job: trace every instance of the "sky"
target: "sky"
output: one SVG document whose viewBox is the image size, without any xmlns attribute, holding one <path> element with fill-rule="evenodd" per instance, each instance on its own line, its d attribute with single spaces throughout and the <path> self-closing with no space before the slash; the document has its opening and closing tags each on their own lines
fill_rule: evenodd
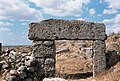
<svg viewBox="0 0 120 81">
<path fill-rule="evenodd" d="M 50 19 L 48 18 L 71 20 L 82 20 L 96 22 L 101 22 L 105 24 L 106 26 L 106 30 L 107 34 L 109 34 L 113 32 L 118 33 L 116 32 L 120 32 L 120 0 L 0 0 L 0 42 L 4 44 L 5 45 L 30 45 L 32 41 L 31 42 L 28 38 L 28 27 L 29 23 L 34 22 L 40 22 L 41 20 Z"/>
</svg>

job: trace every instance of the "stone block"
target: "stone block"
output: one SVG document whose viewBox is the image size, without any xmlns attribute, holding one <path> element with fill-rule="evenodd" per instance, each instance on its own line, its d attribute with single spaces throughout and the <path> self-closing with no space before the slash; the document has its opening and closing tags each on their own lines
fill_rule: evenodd
<svg viewBox="0 0 120 81">
<path fill-rule="evenodd" d="M 94 40 L 93 52 L 94 50 L 93 63 L 93 75 L 94 77 L 100 73 L 100 72 L 104 71 L 106 67 L 106 63 L 105 52 L 105 42 L 104 41 L 96 40 L 95 42 Z"/>
<path fill-rule="evenodd" d="M 36 45 L 34 44 L 34 47 L 33 47 L 33 53 L 32 53 L 32 56 L 34 56 L 34 57 L 55 57 L 56 54 L 55 44 L 54 41 L 38 41 L 38 42 L 36 42 Z M 38 42 L 43 42 L 38 44 Z M 38 46 L 37 45 L 38 45 Z"/>
<path fill-rule="evenodd" d="M 47 64 L 52 65 L 53 64 L 54 66 L 55 62 L 55 58 L 47 58 L 45 61 L 45 65 L 49 65 Z"/>
<path fill-rule="evenodd" d="M 55 70 L 55 66 L 53 65 L 45 65 L 44 69 L 46 73 L 47 72 L 54 71 Z"/>
<path fill-rule="evenodd" d="M 104 40 L 106 39 L 105 26 L 103 23 L 99 23 L 89 22 L 77 20 L 69 20 L 53 19 L 47 19 L 49 20 L 44 20 L 38 23 L 33 23 L 29 24 L 29 32 L 28 36 L 30 40 L 60 40 L 64 39 L 65 41 L 65 39 L 70 40 L 79 39 L 83 39 L 84 41 L 84 39 L 88 40 L 86 39 L 94 40 L 92 39 L 100 40 Z"/>
<path fill-rule="evenodd" d="M 9 76 L 6 81 L 20 81 L 19 77 L 13 76 Z"/>
<path fill-rule="evenodd" d="M 36 58 L 38 61 L 38 65 L 36 66 L 43 67 L 44 67 L 44 64 L 45 58 Z"/>
<path fill-rule="evenodd" d="M 37 59 L 35 57 L 29 56 L 28 56 L 25 61 L 25 65 L 28 66 L 33 66 L 37 64 Z"/>
<path fill-rule="evenodd" d="M 48 58 L 44 60 L 46 61 L 45 62 L 44 69 L 45 73 L 49 74 L 50 72 L 53 73 L 55 72 L 55 58 Z"/>
</svg>

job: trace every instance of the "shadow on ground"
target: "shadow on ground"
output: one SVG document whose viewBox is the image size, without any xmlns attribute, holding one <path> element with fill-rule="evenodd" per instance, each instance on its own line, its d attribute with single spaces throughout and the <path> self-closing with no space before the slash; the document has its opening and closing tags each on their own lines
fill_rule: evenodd
<svg viewBox="0 0 120 81">
<path fill-rule="evenodd" d="M 86 73 L 82 73 L 70 74 L 64 74 L 63 77 L 65 79 L 85 79 L 93 76 L 93 72 L 88 72 Z"/>
</svg>

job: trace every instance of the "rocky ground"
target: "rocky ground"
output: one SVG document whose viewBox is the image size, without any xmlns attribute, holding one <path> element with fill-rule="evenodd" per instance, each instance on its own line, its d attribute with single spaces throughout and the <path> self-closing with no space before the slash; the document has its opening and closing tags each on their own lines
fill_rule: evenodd
<svg viewBox="0 0 120 81">
<path fill-rule="evenodd" d="M 107 60 L 107 69 L 98 76 L 94 78 L 92 78 L 92 43 L 94 42 L 90 41 L 65 41 L 67 40 L 61 41 L 56 41 L 56 54 L 57 52 L 56 59 L 56 75 L 54 76 L 66 79 L 68 81 L 120 81 L 120 43 L 120 35 L 113 35 L 109 37 L 108 38 L 106 42 L 107 52 L 106 56 Z M 32 47 L 30 46 L 4 46 L 3 49 L 3 53 L 0 57 L 1 57 L 0 60 L 0 81 L 3 81 L 11 75 L 16 75 L 16 71 L 14 69 L 21 71 L 23 68 L 22 65 L 26 64 L 25 65 L 27 69 L 27 71 L 33 72 L 37 72 L 32 70 L 35 68 L 31 69 L 31 64 L 34 60 L 35 59 L 30 57 L 32 49 Z M 22 73 L 20 71 L 19 74 L 22 74 L 21 79 L 29 75 L 27 73 L 26 76 L 23 70 Z M 55 79 L 53 80 L 43 80 L 46 81 L 58 81 Z M 29 78 L 28 77 L 27 81 L 31 81 L 31 79 Z M 24 62 L 29 62 L 30 65 L 26 65 L 29 63 L 24 64 L 26 63 Z M 34 64 L 34 62 L 32 66 L 33 68 Z M 38 76 L 33 76 L 35 77 L 37 77 Z M 22 69 L 20 68 L 21 67 L 22 67 Z M 63 81 L 65 80 L 60 80 Z M 29 57 L 29 61 L 28 59 Z"/>
</svg>

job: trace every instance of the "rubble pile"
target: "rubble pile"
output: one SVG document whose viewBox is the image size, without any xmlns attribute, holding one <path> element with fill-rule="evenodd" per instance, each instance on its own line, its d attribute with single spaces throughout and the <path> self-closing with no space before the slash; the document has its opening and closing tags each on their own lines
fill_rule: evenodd
<svg viewBox="0 0 120 81">
<path fill-rule="evenodd" d="M 25 54 L 24 52 L 23 54 L 19 52 L 18 54 L 15 50 L 11 49 L 12 50 L 7 50 L 3 51 L 2 55 L 0 57 L 1 58 L 0 61 L 0 72 L 3 72 L 8 71 L 10 73 L 9 77 L 7 77 L 6 81 L 39 81 L 43 78 L 41 77 L 44 77 L 43 73 L 43 69 L 41 67 L 40 69 L 40 64 L 38 62 L 36 58 L 31 56 L 31 53 Z"/>
</svg>

